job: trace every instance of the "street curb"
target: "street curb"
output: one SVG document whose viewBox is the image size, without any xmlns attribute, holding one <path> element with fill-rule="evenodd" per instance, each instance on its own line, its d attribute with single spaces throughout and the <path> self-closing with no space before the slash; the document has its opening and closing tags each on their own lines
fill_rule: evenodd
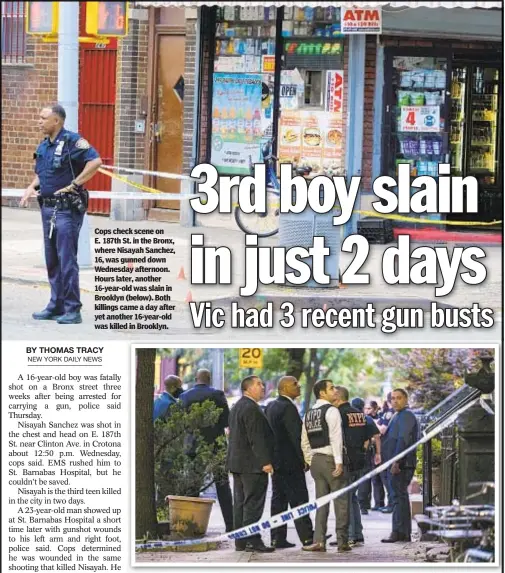
<svg viewBox="0 0 505 573">
<path fill-rule="evenodd" d="M 420 308 L 427 312 L 431 312 L 431 304 L 436 301 L 438 308 L 451 309 L 458 308 L 449 304 L 422 297 L 392 297 L 348 295 L 341 296 L 333 294 L 323 295 L 294 295 L 290 293 L 284 294 L 263 294 L 250 297 L 250 302 L 244 297 L 219 297 L 208 300 L 214 304 L 230 305 L 234 303 L 245 308 L 257 307 L 260 303 L 263 309 L 267 302 L 272 302 L 275 310 L 279 310 L 280 305 L 285 302 L 291 302 L 295 307 L 295 312 L 299 312 L 301 308 L 320 308 L 325 304 L 327 308 L 346 309 L 366 308 L 367 304 L 393 306 L 400 308 Z"/>
</svg>

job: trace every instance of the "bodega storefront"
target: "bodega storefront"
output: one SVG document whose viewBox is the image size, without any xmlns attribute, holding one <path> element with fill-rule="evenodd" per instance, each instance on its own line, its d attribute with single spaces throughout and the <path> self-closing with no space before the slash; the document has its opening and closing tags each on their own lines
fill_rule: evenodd
<svg viewBox="0 0 505 573">
<path fill-rule="evenodd" d="M 209 32 L 215 29 L 208 66 L 212 69 L 207 97 L 207 107 L 211 117 L 207 158 L 222 174 L 248 174 L 252 163 L 260 162 L 262 145 L 268 140 L 273 141 L 274 151 L 282 162 L 310 166 L 314 173 L 335 173 L 344 169 L 344 145 L 343 124 L 345 81 L 344 67 L 345 41 L 341 26 L 341 9 L 336 7 L 258 6 L 226 6 L 205 9 L 203 16 L 209 24 L 203 26 Z"/>
</svg>

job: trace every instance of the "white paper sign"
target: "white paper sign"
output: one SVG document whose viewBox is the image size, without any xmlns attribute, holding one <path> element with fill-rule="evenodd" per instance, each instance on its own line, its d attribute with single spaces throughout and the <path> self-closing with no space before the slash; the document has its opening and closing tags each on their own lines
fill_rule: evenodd
<svg viewBox="0 0 505 573">
<path fill-rule="evenodd" d="M 440 132 L 440 110 L 439 106 L 405 106 L 401 108 L 400 127 L 399 131 L 406 132 Z"/>
</svg>

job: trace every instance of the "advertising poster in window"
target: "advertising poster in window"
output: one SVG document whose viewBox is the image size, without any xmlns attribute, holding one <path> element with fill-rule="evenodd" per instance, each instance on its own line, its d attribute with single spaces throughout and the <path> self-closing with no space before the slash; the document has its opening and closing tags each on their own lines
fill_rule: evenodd
<svg viewBox="0 0 505 573">
<path fill-rule="evenodd" d="M 262 132 L 262 74 L 240 74 L 215 73 L 213 81 L 212 140 L 211 162 L 220 173 L 235 174 L 249 174 L 249 159 L 254 163 L 260 160 L 260 144 Z"/>
</svg>

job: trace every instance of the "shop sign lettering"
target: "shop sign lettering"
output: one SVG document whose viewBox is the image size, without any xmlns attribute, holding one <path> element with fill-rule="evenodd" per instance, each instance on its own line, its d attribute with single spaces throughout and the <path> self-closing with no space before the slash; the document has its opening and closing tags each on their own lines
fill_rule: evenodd
<svg viewBox="0 0 505 573">
<path fill-rule="evenodd" d="M 362 8 L 350 8 L 344 10 L 341 19 L 341 30 L 343 34 L 382 34 L 382 13 L 381 8 L 368 9 Z"/>
</svg>

